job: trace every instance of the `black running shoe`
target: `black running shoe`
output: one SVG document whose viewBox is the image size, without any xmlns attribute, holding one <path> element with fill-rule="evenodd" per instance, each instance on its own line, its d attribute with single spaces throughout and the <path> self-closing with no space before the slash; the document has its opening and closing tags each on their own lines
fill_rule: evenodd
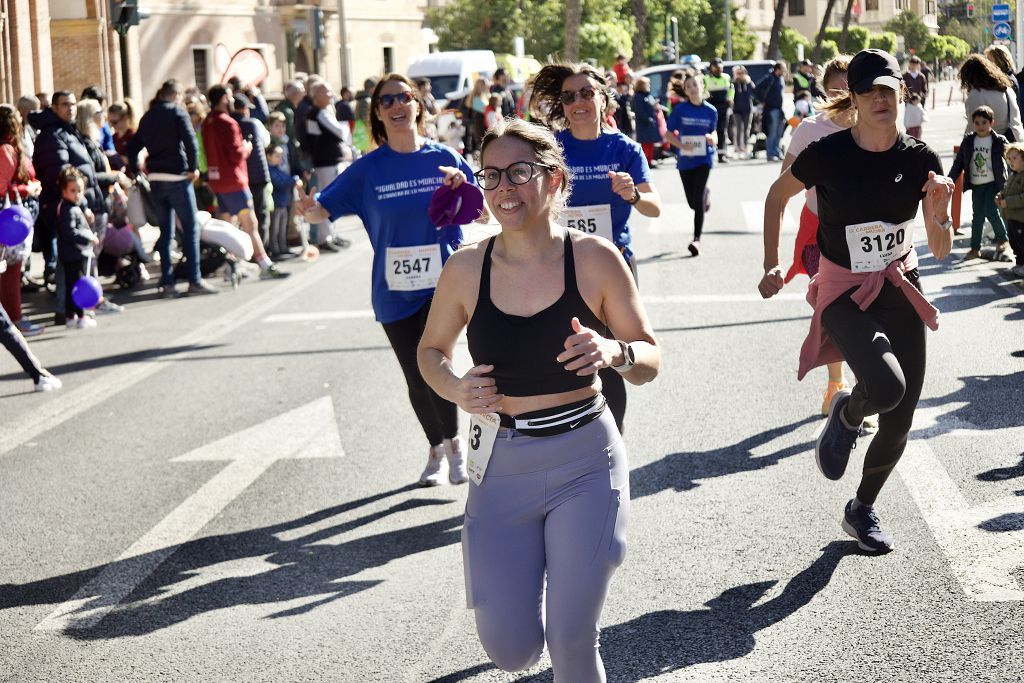
<svg viewBox="0 0 1024 683">
<path fill-rule="evenodd" d="M 879 519 L 872 506 L 861 505 L 854 510 L 852 498 L 846 505 L 842 527 L 849 535 L 857 540 L 860 549 L 868 552 L 879 553 L 885 553 L 893 550 L 893 540 L 891 535 L 881 529 Z"/>
<path fill-rule="evenodd" d="M 819 469 L 826 478 L 836 481 L 842 478 L 848 463 L 851 452 L 855 447 L 856 440 L 860 433 L 859 427 L 851 430 L 843 422 L 841 418 L 843 410 L 850 399 L 851 394 L 850 390 L 840 390 L 833 396 L 829 409 L 829 415 L 825 425 L 818 437 L 815 449 L 816 461 Z"/>
</svg>

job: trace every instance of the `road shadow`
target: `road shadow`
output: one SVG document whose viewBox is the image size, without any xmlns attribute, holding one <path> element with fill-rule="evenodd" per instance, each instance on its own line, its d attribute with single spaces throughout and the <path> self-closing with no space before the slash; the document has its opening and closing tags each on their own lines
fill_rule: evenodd
<svg viewBox="0 0 1024 683">
<path fill-rule="evenodd" d="M 1018 512 L 1016 513 L 1007 513 L 986 521 L 978 525 L 978 528 L 991 532 L 1008 532 L 1024 530 L 1024 513 Z"/>
<path fill-rule="evenodd" d="M 225 344 L 195 344 L 168 347 L 143 349 L 129 352 L 92 357 L 74 362 L 57 365 L 47 365 L 46 369 L 56 376 L 63 376 L 104 367 L 157 360 L 172 355 L 189 352 L 198 352 L 222 347 Z M 0 375 L 0 381 L 23 378 L 25 373 L 18 372 Z"/>
<path fill-rule="evenodd" d="M 630 471 L 630 495 L 633 500 L 671 489 L 677 492 L 692 490 L 698 486 L 700 480 L 759 470 L 776 464 L 786 458 L 809 451 L 813 446 L 810 442 L 791 445 L 766 455 L 754 455 L 754 450 L 776 439 L 792 433 L 808 423 L 819 421 L 820 417 L 812 415 L 801 420 L 756 434 L 732 445 L 707 451 L 672 453 L 659 460 Z"/>
<path fill-rule="evenodd" d="M 994 468 L 978 474 L 976 477 L 979 481 L 990 482 L 999 482 L 1020 477 L 1024 477 L 1024 453 L 1021 453 L 1021 462 L 1015 465 L 1006 467 Z"/>
<path fill-rule="evenodd" d="M 944 396 L 921 400 L 920 405 L 926 407 L 937 407 L 955 403 L 965 404 L 938 416 L 933 427 L 915 430 L 931 437 L 963 428 L 966 422 L 968 428 L 977 430 L 1002 429 L 1024 426 L 1024 411 L 1017 409 L 1024 395 L 1024 370 L 1003 375 L 981 375 L 960 377 L 963 387 Z"/>
<path fill-rule="evenodd" d="M 808 567 L 793 577 L 778 596 L 762 603 L 757 603 L 779 582 L 765 581 L 732 587 L 706 603 L 706 608 L 688 611 L 664 610 L 649 613 L 632 620 L 601 629 L 601 652 L 609 681 L 632 681 L 651 678 L 699 664 L 727 661 L 746 656 L 755 649 L 757 633 L 788 618 L 804 607 L 827 586 L 843 557 L 858 554 L 856 543 L 835 540 L 822 549 L 822 555 Z M 552 671 L 517 679 L 517 683 L 539 683 L 553 681 Z M 449 678 L 444 680 L 453 682 L 465 679 Z"/>
<path fill-rule="evenodd" d="M 305 613 L 320 606 L 377 585 L 381 581 L 342 581 L 347 577 L 410 555 L 458 543 L 462 521 L 462 513 L 441 520 L 332 544 L 326 541 L 396 514 L 425 507 L 446 505 L 456 501 L 429 499 L 407 499 L 383 510 L 282 541 L 278 534 L 301 532 L 302 528 L 393 496 L 417 489 L 413 484 L 321 510 L 294 520 L 242 532 L 205 537 L 176 546 L 168 557 L 165 549 L 152 554 L 167 556 L 159 566 L 95 626 L 88 620 L 91 611 L 117 601 L 118 577 L 132 576 L 133 567 L 147 564 L 145 555 L 24 584 L 0 584 L 0 610 L 24 606 L 63 603 L 74 597 L 86 600 L 72 615 L 65 635 L 81 640 L 99 640 L 149 634 L 206 612 L 235 606 L 284 603 L 300 599 L 313 600 L 270 614 L 265 618 L 280 618 Z M 261 562 L 260 571 L 242 576 L 227 576 L 175 592 L 175 586 L 195 578 L 206 567 L 246 559 Z M 98 586 L 111 585 L 109 592 L 100 588 L 88 595 L 77 594 L 99 576 Z"/>
</svg>

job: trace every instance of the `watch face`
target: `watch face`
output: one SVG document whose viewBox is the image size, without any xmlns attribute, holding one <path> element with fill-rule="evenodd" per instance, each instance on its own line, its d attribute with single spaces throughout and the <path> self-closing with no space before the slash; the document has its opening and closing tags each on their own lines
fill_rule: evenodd
<svg viewBox="0 0 1024 683">
<path fill-rule="evenodd" d="M 625 346 L 625 354 L 627 361 L 628 365 L 633 365 L 635 362 L 635 356 L 634 351 L 630 343 Z"/>
</svg>

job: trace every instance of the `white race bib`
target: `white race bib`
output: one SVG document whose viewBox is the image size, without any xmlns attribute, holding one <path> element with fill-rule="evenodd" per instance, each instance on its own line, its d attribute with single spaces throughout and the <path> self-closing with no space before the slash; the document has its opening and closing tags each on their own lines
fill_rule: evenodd
<svg viewBox="0 0 1024 683">
<path fill-rule="evenodd" d="M 875 221 L 846 226 L 846 236 L 852 272 L 860 273 L 881 271 L 894 261 L 903 257 L 913 248 L 913 229 L 910 221 L 898 224 Z"/>
<path fill-rule="evenodd" d="M 680 155 L 686 157 L 702 157 L 707 155 L 707 138 L 703 135 L 688 135 L 679 137 L 680 141 L 683 146 L 679 151 Z"/>
<path fill-rule="evenodd" d="M 409 247 L 388 247 L 386 251 L 386 279 L 389 291 L 412 291 L 436 287 L 442 269 L 440 244 Z"/>
<path fill-rule="evenodd" d="M 467 470 L 471 480 L 477 485 L 481 483 L 486 471 L 500 424 L 498 413 L 471 414 L 470 428 L 468 441 Z"/>
<path fill-rule="evenodd" d="M 565 222 L 567 227 L 578 230 L 586 234 L 598 236 L 614 242 L 614 238 L 612 228 L 611 209 L 610 205 L 593 205 L 589 206 L 569 207 L 565 209 Z"/>
</svg>

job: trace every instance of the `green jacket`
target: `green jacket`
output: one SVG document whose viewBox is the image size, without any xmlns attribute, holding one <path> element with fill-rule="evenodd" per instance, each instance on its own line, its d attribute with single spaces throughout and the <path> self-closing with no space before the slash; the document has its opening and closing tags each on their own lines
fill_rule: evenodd
<svg viewBox="0 0 1024 683">
<path fill-rule="evenodd" d="M 1005 219 L 1024 223 L 1024 172 L 1020 173 L 1012 173 L 1012 171 L 1003 188 L 1001 193 L 1006 202 L 1006 208 L 1001 210 Z"/>
<path fill-rule="evenodd" d="M 707 94 L 708 101 L 713 105 L 725 106 L 728 101 L 732 101 L 734 96 L 734 87 L 730 76 L 723 72 L 718 76 L 714 76 L 709 73 L 704 75 L 704 87 Z"/>
</svg>

